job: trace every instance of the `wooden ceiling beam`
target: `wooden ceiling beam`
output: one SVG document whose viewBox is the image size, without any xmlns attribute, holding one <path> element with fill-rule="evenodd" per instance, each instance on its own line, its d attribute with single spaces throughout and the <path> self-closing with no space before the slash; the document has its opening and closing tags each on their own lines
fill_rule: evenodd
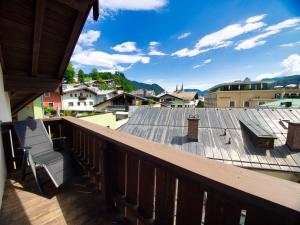
<svg viewBox="0 0 300 225">
<path fill-rule="evenodd" d="M 4 79 L 4 87 L 5 91 L 10 92 L 21 92 L 26 93 L 24 92 L 31 93 L 50 92 L 55 90 L 60 85 L 61 81 L 57 79 L 49 79 L 37 77 L 23 76 L 14 76 L 9 74 L 5 74 Z"/>
<path fill-rule="evenodd" d="M 58 2 L 76 10 L 80 12 L 85 12 L 87 4 L 88 1 L 91 6 L 93 4 L 94 0 L 55 0 Z"/>
<path fill-rule="evenodd" d="M 96 22 L 98 20 L 99 16 L 99 1 L 97 0 L 95 0 L 93 6 L 93 18 Z"/>
<path fill-rule="evenodd" d="M 85 13 L 79 12 L 78 13 L 76 19 L 74 23 L 73 29 L 69 38 L 68 43 L 65 50 L 65 53 L 61 61 L 61 63 L 58 72 L 58 79 L 62 79 L 64 75 L 64 73 L 68 64 L 74 49 L 80 34 L 88 15 L 91 8 L 91 5 L 89 5 L 87 9 L 86 8 Z"/>
<path fill-rule="evenodd" d="M 44 93 L 35 93 L 31 95 L 29 96 L 31 97 L 27 97 L 27 96 L 24 98 L 15 102 L 15 100 L 13 99 L 11 99 L 11 104 L 13 104 L 11 111 L 12 112 L 12 116 L 16 116 L 18 111 L 19 111 L 30 103 L 32 102 L 37 98 L 43 94 Z"/>
<path fill-rule="evenodd" d="M 4 60 L 3 52 L 3 48 L 1 44 L 0 45 L 0 61 L 3 74 L 6 73 L 6 66 Z"/>
<path fill-rule="evenodd" d="M 45 8 L 46 8 L 46 0 L 36 0 L 35 10 L 35 14 L 33 40 L 32 60 L 32 75 L 35 76 L 36 76 L 38 72 L 39 58 L 40 47 L 42 34 L 43 25 Z"/>
</svg>

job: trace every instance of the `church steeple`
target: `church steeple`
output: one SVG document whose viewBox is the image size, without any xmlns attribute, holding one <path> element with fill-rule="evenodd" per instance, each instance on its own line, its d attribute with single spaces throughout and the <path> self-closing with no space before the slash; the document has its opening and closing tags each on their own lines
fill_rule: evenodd
<svg viewBox="0 0 300 225">
<path fill-rule="evenodd" d="M 184 91 L 183 84 L 182 82 L 181 91 L 182 93 Z"/>
<path fill-rule="evenodd" d="M 178 85 L 176 83 L 176 88 L 175 92 L 178 92 Z"/>
</svg>

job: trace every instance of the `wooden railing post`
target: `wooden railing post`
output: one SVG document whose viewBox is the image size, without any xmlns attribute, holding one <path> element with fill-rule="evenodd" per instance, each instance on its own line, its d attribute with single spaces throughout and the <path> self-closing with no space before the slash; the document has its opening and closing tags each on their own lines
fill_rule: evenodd
<svg viewBox="0 0 300 225">
<path fill-rule="evenodd" d="M 100 162 L 101 170 L 101 191 L 105 199 L 106 206 L 105 207 L 107 211 L 112 210 L 114 207 L 113 195 L 113 191 L 115 188 L 113 186 L 113 170 L 114 172 L 113 164 L 113 160 L 112 147 L 109 143 L 108 145 L 106 142 L 102 149 L 102 157 L 100 157 L 101 163 Z"/>
</svg>

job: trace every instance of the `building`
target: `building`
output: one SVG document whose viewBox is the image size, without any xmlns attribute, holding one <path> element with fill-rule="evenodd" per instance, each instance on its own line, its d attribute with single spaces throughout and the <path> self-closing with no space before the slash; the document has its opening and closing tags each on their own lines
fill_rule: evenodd
<svg viewBox="0 0 300 225">
<path fill-rule="evenodd" d="M 96 112 L 111 111 L 120 111 L 127 112 L 129 106 L 142 105 L 148 104 L 148 99 L 138 96 L 133 95 L 125 92 L 122 93 L 117 95 L 112 98 L 108 99 L 105 101 L 94 105 L 94 108 Z"/>
<path fill-rule="evenodd" d="M 93 109 L 94 104 L 96 104 L 97 100 L 97 92 L 88 87 L 84 85 L 79 85 L 77 86 L 72 86 L 66 87 L 63 89 L 62 102 L 62 110 L 78 111 L 83 112 L 94 111 L 94 107 Z"/>
<path fill-rule="evenodd" d="M 209 107 L 254 107 L 265 104 L 269 102 L 272 102 L 277 99 L 288 98 L 300 98 L 300 90 L 299 85 L 287 85 L 286 87 L 280 86 L 274 86 L 274 82 L 270 82 L 260 81 L 255 82 L 247 81 L 249 82 L 244 82 L 236 81 L 238 82 L 225 83 L 219 84 L 209 89 L 209 93 L 205 95 L 204 107 Z"/>
<path fill-rule="evenodd" d="M 158 101 L 159 100 L 157 96 L 155 95 L 155 91 L 153 90 L 137 89 L 139 90 L 135 90 L 130 93 L 130 94 L 142 97 L 149 99 L 151 99 L 155 101 Z"/>
<path fill-rule="evenodd" d="M 94 111 L 93 105 L 103 102 L 115 96 L 117 91 L 113 90 L 101 90 L 100 91 L 98 87 L 89 86 L 85 84 L 80 84 L 76 85 L 63 85 L 62 105 L 62 109 L 64 110 L 79 111 L 83 112 Z"/>
<path fill-rule="evenodd" d="M 37 98 L 32 102 L 30 103 L 22 109 L 17 113 L 17 120 L 35 119 L 43 119 L 44 117 L 43 107 L 42 100 L 42 96 Z"/>
<path fill-rule="evenodd" d="M 300 99 L 281 99 L 276 101 L 267 103 L 259 106 L 262 108 L 285 108 L 300 109 Z"/>
<path fill-rule="evenodd" d="M 158 96 L 159 100 L 159 102 L 163 104 L 164 105 L 171 107 L 194 107 L 197 105 L 198 101 L 198 93 L 196 92 L 175 92 L 173 93 L 165 93 Z"/>
<path fill-rule="evenodd" d="M 59 90 L 57 90 L 53 92 L 47 92 L 43 94 L 42 99 L 43 103 L 43 107 L 50 107 L 54 109 L 55 110 L 60 110 L 62 109 L 62 105 L 61 96 L 59 92 Z"/>
<path fill-rule="evenodd" d="M 288 133 L 288 121 L 300 122 L 300 110 L 289 110 L 279 109 L 274 111 L 267 109 L 234 109 L 226 108 L 222 109 L 204 108 L 188 109 L 190 108 L 165 108 L 137 107 L 130 115 L 128 122 L 118 130 L 153 141 L 168 145 L 181 150 L 211 159 L 224 163 L 238 166 L 260 171 L 294 181 L 300 182 L 300 152 L 292 150 L 286 145 Z M 241 123 L 242 122 L 249 126 L 255 126 L 261 133 L 264 132 L 264 138 L 255 142 L 255 136 L 244 127 Z M 196 122 L 196 129 L 192 130 L 195 138 L 191 141 L 188 136 L 189 130 L 189 123 L 188 119 L 190 115 L 198 116 L 191 122 Z"/>
</svg>

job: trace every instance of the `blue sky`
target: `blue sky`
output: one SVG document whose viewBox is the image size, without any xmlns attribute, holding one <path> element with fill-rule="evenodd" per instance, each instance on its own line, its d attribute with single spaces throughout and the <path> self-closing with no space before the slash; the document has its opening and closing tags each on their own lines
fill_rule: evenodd
<svg viewBox="0 0 300 225">
<path fill-rule="evenodd" d="M 129 0 L 99 0 L 102 13 L 99 22 L 94 22 L 89 18 L 79 39 L 71 60 L 76 69 L 80 68 L 87 72 L 96 67 L 100 71 L 123 71 L 129 79 L 149 83 L 157 83 L 167 90 L 172 91 L 176 85 L 183 83 L 185 88 L 191 88 L 206 89 L 218 83 L 242 79 L 249 77 L 254 80 L 269 77 L 300 74 L 300 0 L 270 0 L 266 1 L 258 0 L 197 0 Z"/>
</svg>

